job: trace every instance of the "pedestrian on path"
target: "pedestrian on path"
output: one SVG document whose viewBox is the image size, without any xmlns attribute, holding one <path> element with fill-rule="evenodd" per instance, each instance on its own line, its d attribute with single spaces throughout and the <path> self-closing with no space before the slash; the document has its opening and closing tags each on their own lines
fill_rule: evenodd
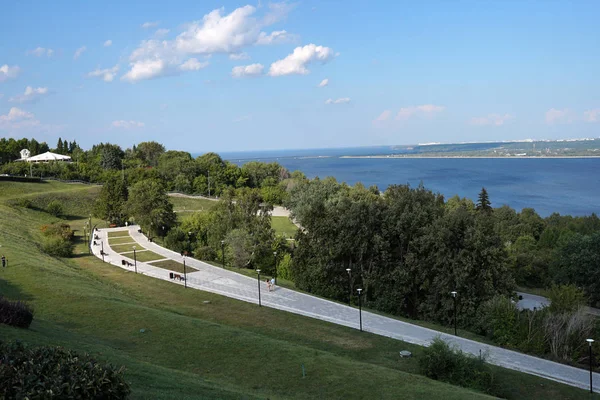
<svg viewBox="0 0 600 400">
<path fill-rule="evenodd" d="M 7 267 L 7 260 L 5 256 L 3 255 L 1 258 L 2 267 L 5 268 Z"/>
<path fill-rule="evenodd" d="M 269 279 L 266 279 L 266 282 L 269 293 L 271 290 L 271 283 Z"/>
<path fill-rule="evenodd" d="M 270 282 L 272 292 L 275 288 L 275 278 L 272 278 Z"/>
</svg>

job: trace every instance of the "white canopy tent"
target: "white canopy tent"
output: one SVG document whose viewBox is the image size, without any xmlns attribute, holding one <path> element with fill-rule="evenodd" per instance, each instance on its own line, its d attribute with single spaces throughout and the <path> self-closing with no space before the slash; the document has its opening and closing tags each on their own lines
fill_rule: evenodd
<svg viewBox="0 0 600 400">
<path fill-rule="evenodd" d="M 45 153 L 41 154 L 31 157 L 24 159 L 24 161 L 37 163 L 41 163 L 53 161 L 61 161 L 68 162 L 72 161 L 71 157 L 69 156 L 54 153 L 50 152 Z"/>
</svg>

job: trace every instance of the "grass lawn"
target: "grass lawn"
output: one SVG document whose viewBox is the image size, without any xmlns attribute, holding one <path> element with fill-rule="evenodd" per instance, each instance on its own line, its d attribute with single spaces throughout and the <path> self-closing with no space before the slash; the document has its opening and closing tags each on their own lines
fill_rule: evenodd
<svg viewBox="0 0 600 400">
<path fill-rule="evenodd" d="M 130 243 L 136 243 L 134 239 L 132 237 L 128 236 L 126 237 L 110 238 L 110 236 L 108 242 L 111 246 L 116 245 Z"/>
<path fill-rule="evenodd" d="M 143 247 L 136 243 L 132 244 L 120 244 L 114 245 L 110 244 L 110 246 L 114 252 L 118 253 L 129 252 L 129 251 L 133 252 L 134 250 L 133 246 L 135 246 L 137 250 L 144 250 Z M 134 241 L 133 239 L 130 241 Z"/>
<path fill-rule="evenodd" d="M 418 362 L 423 353 L 422 347 L 317 320 L 231 299 L 125 271 L 89 255 L 80 234 L 88 212 L 69 223 L 78 231 L 75 253 L 80 256 L 69 259 L 54 258 L 42 254 L 36 245 L 40 236 L 39 225 L 56 220 L 42 211 L 10 207 L 0 204 L 2 252 L 14 263 L 0 274 L 0 293 L 10 298 L 26 300 L 34 306 L 35 316 L 30 329 L 19 329 L 0 324 L 0 339 L 7 340 L 19 339 L 30 344 L 50 344 L 90 353 L 97 359 L 126 367 L 126 379 L 132 386 L 132 399 L 420 399 L 481 399 L 492 398 L 484 394 L 434 381 L 418 375 Z M 581 390 L 537 377 L 493 366 L 499 395 L 511 399 L 600 399 Z M 414 358 L 399 359 L 398 350 L 413 351 Z M 302 378 L 303 364 L 308 376 Z M 4 194 L 0 182 L 0 197 Z"/>
<path fill-rule="evenodd" d="M 162 259 L 166 258 L 163 256 L 148 250 L 139 250 L 139 248 L 137 252 L 136 250 L 136 257 L 137 261 L 142 262 L 148 262 Z M 128 258 L 134 259 L 134 254 L 135 253 L 132 252 L 125 254 L 122 255 L 129 257 Z"/>
<path fill-rule="evenodd" d="M 181 273 L 185 273 L 184 272 L 183 264 L 175 261 L 173 260 L 164 260 L 166 261 L 151 262 L 150 265 L 154 266 L 175 272 Z M 193 268 L 188 265 L 186 265 L 186 272 L 188 273 L 195 272 L 198 271 L 194 268 Z"/>
<path fill-rule="evenodd" d="M 117 237 L 130 236 L 128 231 L 126 230 L 122 230 L 124 231 L 112 231 L 108 232 L 108 238 L 113 238 Z"/>
<path fill-rule="evenodd" d="M 292 223 L 288 217 L 280 216 L 271 217 L 271 225 L 277 235 L 284 235 L 289 238 L 293 238 L 298 230 L 298 227 Z"/>
<path fill-rule="evenodd" d="M 191 198 L 171 196 L 169 198 L 174 207 L 174 210 L 178 212 L 199 211 L 207 211 L 217 205 L 217 201 L 209 200 L 201 198 Z"/>
</svg>

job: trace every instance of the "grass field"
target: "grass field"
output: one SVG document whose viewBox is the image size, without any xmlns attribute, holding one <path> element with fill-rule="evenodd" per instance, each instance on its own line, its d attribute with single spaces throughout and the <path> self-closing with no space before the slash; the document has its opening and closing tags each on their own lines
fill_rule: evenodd
<svg viewBox="0 0 600 400">
<path fill-rule="evenodd" d="M 108 232 L 108 238 L 124 237 L 126 236 L 130 237 L 129 232 L 124 230 L 122 231 L 112 231 Z"/>
<path fill-rule="evenodd" d="M 485 399 L 486 395 L 427 379 L 417 374 L 422 347 L 332 324 L 199 291 L 125 271 L 87 255 L 85 244 L 79 236 L 74 259 L 55 259 L 38 251 L 39 225 L 57 220 L 42 211 L 0 205 L 0 250 L 13 262 L 0 276 L 0 294 L 28 301 L 35 307 L 35 318 L 29 330 L 23 330 L 0 325 L 1 340 L 19 339 L 31 344 L 52 344 L 89 352 L 96 358 L 127 367 L 126 378 L 132 385 L 132 399 L 373 399 Z M 494 367 L 496 382 L 503 397 L 511 399 L 567 399 L 594 398 L 584 391 L 540 378 Z M 68 221 L 80 235 L 91 201 L 81 201 L 81 218 Z M 398 350 L 412 350 L 414 358 L 399 359 Z M 5 192 L 0 182 L 0 203 Z M 75 190 L 73 196 L 88 196 Z M 302 364 L 306 371 L 306 378 L 302 378 Z"/>
<path fill-rule="evenodd" d="M 139 244 L 135 243 L 133 244 L 119 244 L 113 245 L 111 244 L 110 246 L 114 252 L 119 253 L 134 251 L 134 246 L 138 250 L 143 250 L 143 249 Z M 134 239 L 130 240 L 133 241 L 133 240 Z"/>
<path fill-rule="evenodd" d="M 108 242 L 111 246 L 115 245 L 131 243 L 135 243 L 135 241 L 132 237 L 129 236 L 125 237 L 110 238 L 110 236 Z"/>
<path fill-rule="evenodd" d="M 136 252 L 135 256 L 138 262 L 147 262 L 164 259 L 165 257 L 163 256 L 148 250 L 139 250 L 139 248 Z M 134 254 L 133 252 L 129 252 L 125 254 L 122 255 L 132 259 L 134 258 Z"/>
<path fill-rule="evenodd" d="M 172 260 L 166 260 L 164 261 L 154 262 L 148 263 L 153 266 L 154 266 L 175 272 L 181 273 L 185 273 L 184 272 L 183 264 Z M 186 272 L 188 273 L 195 272 L 198 271 L 194 268 L 193 268 L 188 265 L 186 265 Z"/>
<path fill-rule="evenodd" d="M 217 201 L 210 200 L 199 198 L 191 198 L 171 196 L 169 198 L 174 207 L 174 210 L 178 212 L 199 211 L 207 211 L 217 205 Z"/>
<path fill-rule="evenodd" d="M 271 225 L 272 227 L 278 235 L 284 235 L 289 238 L 293 238 L 298 230 L 297 226 L 292 223 L 288 217 L 279 216 L 271 217 Z"/>
</svg>

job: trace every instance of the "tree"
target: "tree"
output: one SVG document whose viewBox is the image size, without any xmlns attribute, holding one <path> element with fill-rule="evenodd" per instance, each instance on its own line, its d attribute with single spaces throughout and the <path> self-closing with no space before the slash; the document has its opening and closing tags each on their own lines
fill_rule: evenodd
<svg viewBox="0 0 600 400">
<path fill-rule="evenodd" d="M 102 220 L 106 220 L 118 225 L 123 225 L 124 221 L 128 219 L 127 212 L 125 206 L 128 199 L 128 190 L 125 182 L 119 177 L 113 174 L 103 186 L 94 207 L 94 215 Z"/>
<path fill-rule="evenodd" d="M 228 252 L 227 257 L 233 266 L 239 268 L 245 267 L 249 265 L 252 259 L 253 249 L 252 237 L 245 229 L 235 229 L 229 232 L 225 240 L 227 244 L 227 250 Z"/>
<path fill-rule="evenodd" d="M 159 158 L 165 151 L 165 147 L 161 144 L 154 141 L 150 141 L 148 142 L 142 142 L 138 144 L 135 148 L 135 153 L 136 157 L 140 159 L 147 165 L 153 167 L 157 166 Z"/>
<path fill-rule="evenodd" d="M 490 213 L 492 210 L 491 203 L 489 199 L 488 193 L 484 187 L 483 186 L 478 196 L 478 201 L 476 205 L 476 210 L 480 212 Z"/>
<path fill-rule="evenodd" d="M 60 154 L 62 154 L 63 150 L 63 142 L 61 138 L 59 136 L 56 148 L 56 152 Z"/>
<path fill-rule="evenodd" d="M 165 235 L 176 222 L 176 216 L 173 210 L 173 206 L 168 197 L 164 185 L 158 180 L 152 179 L 148 179 L 139 182 L 132 186 L 129 191 L 129 197 L 127 201 L 126 208 L 129 214 L 135 218 L 135 222 L 142 226 L 144 230 L 150 232 L 150 235 Z"/>
</svg>

